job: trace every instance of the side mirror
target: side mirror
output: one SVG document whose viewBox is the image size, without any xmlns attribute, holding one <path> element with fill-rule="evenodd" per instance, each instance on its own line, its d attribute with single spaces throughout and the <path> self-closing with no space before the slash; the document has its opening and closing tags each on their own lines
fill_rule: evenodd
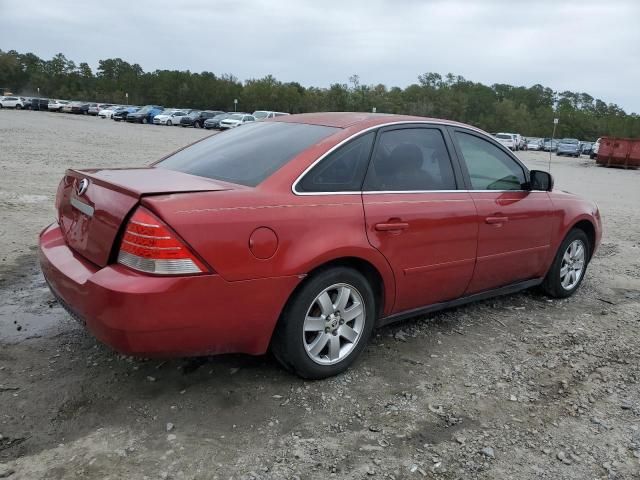
<svg viewBox="0 0 640 480">
<path fill-rule="evenodd" d="M 530 173 L 530 190 L 552 191 L 554 184 L 553 178 L 550 173 L 544 171 L 536 170 L 532 170 Z"/>
</svg>

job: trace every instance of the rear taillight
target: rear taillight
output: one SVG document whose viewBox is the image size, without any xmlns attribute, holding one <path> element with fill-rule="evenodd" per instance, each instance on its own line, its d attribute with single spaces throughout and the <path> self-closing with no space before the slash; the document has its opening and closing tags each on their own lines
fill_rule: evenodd
<svg viewBox="0 0 640 480">
<path fill-rule="evenodd" d="M 206 268 L 183 241 L 178 238 L 163 222 L 145 208 L 139 206 L 127 224 L 118 255 L 118 263 L 142 272 L 166 275 L 193 274 L 207 272 Z"/>
</svg>

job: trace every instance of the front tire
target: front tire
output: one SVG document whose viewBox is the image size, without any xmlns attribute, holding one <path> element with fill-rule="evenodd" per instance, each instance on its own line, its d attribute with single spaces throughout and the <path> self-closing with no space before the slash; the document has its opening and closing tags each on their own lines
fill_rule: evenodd
<svg viewBox="0 0 640 480">
<path fill-rule="evenodd" d="M 309 278 L 295 294 L 285 308 L 273 335 L 271 349 L 275 357 L 284 368 L 304 378 L 311 379 L 320 379 L 336 375 L 346 370 L 361 353 L 372 333 L 377 313 L 373 291 L 367 279 L 357 271 L 346 267 L 337 267 L 321 271 Z"/>
<path fill-rule="evenodd" d="M 565 298 L 570 296 L 578 289 L 584 278 L 590 257 L 591 248 L 589 240 L 584 231 L 580 229 L 574 228 L 567 235 L 560 246 L 552 265 L 542 284 L 543 291 L 548 295 L 555 298 Z"/>
<path fill-rule="evenodd" d="M 172 126 L 172 124 L 171 120 L 167 120 L 166 125 L 168 126 Z"/>
<path fill-rule="evenodd" d="M 147 117 L 143 117 L 141 121 L 142 124 L 147 124 L 148 122 L 148 121 Z"/>
</svg>

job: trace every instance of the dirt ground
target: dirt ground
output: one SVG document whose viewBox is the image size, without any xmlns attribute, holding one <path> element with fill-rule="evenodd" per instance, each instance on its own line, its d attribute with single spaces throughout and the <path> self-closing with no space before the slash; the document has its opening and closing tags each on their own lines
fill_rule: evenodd
<svg viewBox="0 0 640 480">
<path fill-rule="evenodd" d="M 164 361 L 134 359 L 117 355 L 85 333 L 52 299 L 36 266 L 36 233 L 53 219 L 53 200 L 57 184 L 66 167 L 142 165 L 206 134 L 203 130 L 124 124 L 72 115 L 0 110 L 0 479 L 323 479 L 328 478 L 553 479 L 640 478 L 640 172 L 600 168 L 587 158 L 551 158 L 557 186 L 597 200 L 603 215 L 605 231 L 602 246 L 589 267 L 585 281 L 575 297 L 553 301 L 532 290 L 420 318 L 379 330 L 357 364 L 347 373 L 325 381 L 307 382 L 283 372 L 269 356 L 255 358 L 237 355 Z M 530 167 L 547 168 L 548 154 L 527 151 L 519 155 Z"/>
</svg>

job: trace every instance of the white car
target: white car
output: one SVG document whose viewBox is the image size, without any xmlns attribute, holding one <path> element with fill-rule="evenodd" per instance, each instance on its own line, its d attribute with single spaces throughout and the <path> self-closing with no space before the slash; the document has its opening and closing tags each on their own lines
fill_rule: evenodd
<svg viewBox="0 0 640 480">
<path fill-rule="evenodd" d="M 518 133 L 515 134 L 516 148 L 516 150 L 524 150 L 526 147 L 526 142 L 523 136 Z"/>
<path fill-rule="evenodd" d="M 515 152 L 518 147 L 516 136 L 515 134 L 507 133 L 496 133 L 495 137 L 499 143 Z"/>
<path fill-rule="evenodd" d="M 289 113 L 278 112 L 274 111 L 254 111 L 252 115 L 254 116 L 257 121 L 273 118 L 280 116 L 289 115 Z"/>
<path fill-rule="evenodd" d="M 48 111 L 53 111 L 60 112 L 64 106 L 70 103 L 69 101 L 64 100 L 60 100 L 52 99 L 54 100 L 49 100 L 48 107 Z"/>
<path fill-rule="evenodd" d="M 0 108 L 10 108 L 21 109 L 25 108 L 25 99 L 21 97 L 11 96 L 0 97 Z"/>
<path fill-rule="evenodd" d="M 542 150 L 542 140 L 537 138 L 529 138 L 526 145 L 527 150 L 535 151 Z"/>
<path fill-rule="evenodd" d="M 600 146 L 601 138 L 598 138 L 594 144 L 592 148 L 592 150 L 590 154 L 590 159 L 595 159 L 598 155 L 599 148 Z"/>
<path fill-rule="evenodd" d="M 153 117 L 153 123 L 156 125 L 179 126 L 181 118 L 182 117 L 188 114 L 187 112 L 178 110 L 166 110 Z"/>
<path fill-rule="evenodd" d="M 114 105 L 102 109 L 98 111 L 98 115 L 100 118 L 107 119 L 111 119 L 115 110 L 121 106 Z"/>
<path fill-rule="evenodd" d="M 256 121 L 256 117 L 252 115 L 240 113 L 234 113 L 227 118 L 221 121 L 219 125 L 220 129 L 228 129 L 237 127 L 245 123 L 252 122 Z"/>
</svg>

